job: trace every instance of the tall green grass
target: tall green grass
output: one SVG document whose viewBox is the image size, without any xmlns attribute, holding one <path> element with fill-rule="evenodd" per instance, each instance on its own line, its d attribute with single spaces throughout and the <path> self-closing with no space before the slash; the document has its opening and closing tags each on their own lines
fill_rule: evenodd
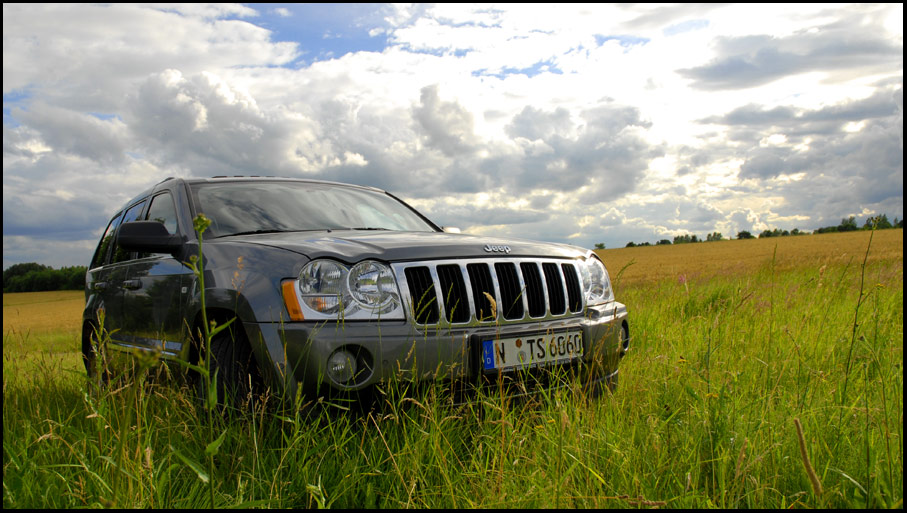
<svg viewBox="0 0 907 513">
<path fill-rule="evenodd" d="M 179 380 L 156 378 L 157 369 L 142 361 L 129 373 L 100 388 L 54 359 L 5 349 L 28 346 L 4 334 L 3 507 L 210 507 L 213 489 L 214 507 L 768 507 L 903 507 L 903 259 L 863 264 L 860 260 L 777 271 L 773 259 L 748 276 L 677 277 L 615 289 L 630 310 L 631 350 L 621 364 L 617 393 L 591 399 L 580 386 L 542 393 L 528 400 L 514 400 L 493 390 L 480 391 L 474 403 L 454 407 L 444 385 L 415 388 L 404 383 L 388 384 L 379 391 L 377 410 L 360 412 L 345 403 L 298 398 L 282 409 L 261 405 L 252 413 L 209 416 Z M 211 443 L 220 440 L 210 468 Z M 802 426 L 803 452 L 795 420 Z"/>
</svg>

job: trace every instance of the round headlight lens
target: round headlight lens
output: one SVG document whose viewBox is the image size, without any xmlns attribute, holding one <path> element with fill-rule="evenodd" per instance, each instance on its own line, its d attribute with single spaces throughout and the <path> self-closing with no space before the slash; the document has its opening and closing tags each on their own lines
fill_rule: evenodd
<svg viewBox="0 0 907 513">
<path fill-rule="evenodd" d="M 342 280 L 344 273 L 344 269 L 339 263 L 328 260 L 317 260 L 311 262 L 304 267 L 299 277 L 299 287 L 303 301 L 309 308 L 322 313 L 335 313 L 339 311 L 342 292 Z"/>
<path fill-rule="evenodd" d="M 372 309 L 381 308 L 393 299 L 396 291 L 395 281 L 390 268 L 378 262 L 372 261 L 364 261 L 355 265 L 350 271 L 348 279 L 350 295 L 363 306 Z"/>
<path fill-rule="evenodd" d="M 586 261 L 586 268 L 589 274 L 589 281 L 586 285 L 586 293 L 594 298 L 601 297 L 604 291 L 604 284 L 606 271 L 602 263 L 596 259 L 591 258 Z"/>
<path fill-rule="evenodd" d="M 344 271 L 340 264 L 329 260 L 317 260 L 310 263 L 304 267 L 300 275 L 300 290 L 302 294 L 341 294 L 341 279 Z"/>
<path fill-rule="evenodd" d="M 613 296 L 609 276 L 604 265 L 598 258 L 590 257 L 586 261 L 582 268 L 582 274 L 587 304 L 596 304 L 613 300 Z"/>
</svg>

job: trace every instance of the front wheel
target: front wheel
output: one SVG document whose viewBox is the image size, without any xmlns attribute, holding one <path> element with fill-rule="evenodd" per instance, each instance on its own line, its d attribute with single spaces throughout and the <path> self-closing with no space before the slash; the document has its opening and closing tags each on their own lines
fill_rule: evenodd
<svg viewBox="0 0 907 513">
<path fill-rule="evenodd" d="M 82 340 L 82 355 L 87 374 L 89 378 L 96 379 L 100 376 L 100 383 L 106 383 L 109 379 L 109 363 L 106 353 L 106 345 L 99 340 L 99 332 L 93 324 L 87 322 L 83 325 Z"/>
<path fill-rule="evenodd" d="M 213 337 L 210 346 L 210 365 L 211 381 L 217 392 L 217 408 L 222 409 L 226 408 L 241 409 L 250 406 L 261 392 L 261 378 L 250 346 L 243 330 L 233 324 Z M 202 404 L 207 404 L 208 390 L 206 381 L 200 373 L 196 378 L 196 388 Z"/>
</svg>

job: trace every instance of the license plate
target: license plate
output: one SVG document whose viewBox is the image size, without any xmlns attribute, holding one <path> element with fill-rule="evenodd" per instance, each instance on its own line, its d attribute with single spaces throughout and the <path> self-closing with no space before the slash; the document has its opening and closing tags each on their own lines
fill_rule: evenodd
<svg viewBox="0 0 907 513">
<path fill-rule="evenodd" d="M 529 368 L 567 362 L 583 356 L 582 331 L 568 331 L 555 333 L 527 335 L 494 339 L 482 340 L 483 357 L 482 358 L 484 370 L 507 370 L 519 368 Z"/>
</svg>

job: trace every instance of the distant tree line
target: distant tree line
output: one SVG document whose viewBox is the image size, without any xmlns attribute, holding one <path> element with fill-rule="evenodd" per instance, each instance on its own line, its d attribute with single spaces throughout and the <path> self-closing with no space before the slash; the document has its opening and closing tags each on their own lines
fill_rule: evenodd
<svg viewBox="0 0 907 513">
<path fill-rule="evenodd" d="M 844 219 L 843 218 L 840 224 L 836 226 L 823 227 L 816 230 L 815 233 L 823 233 L 840 232 L 855 231 L 859 229 L 867 230 L 876 229 L 884 229 L 899 228 L 903 229 L 903 220 L 898 220 L 896 216 L 893 222 L 888 220 L 886 213 L 881 215 L 868 217 L 861 228 L 858 228 L 856 220 L 854 216 Z"/>
<path fill-rule="evenodd" d="M 57 270 L 45 265 L 34 263 L 13 264 L 3 272 L 3 292 L 28 292 L 66 290 L 82 290 L 85 286 L 86 266 L 63 267 Z"/>
<path fill-rule="evenodd" d="M 835 232 L 843 232 L 860 230 L 903 228 L 903 220 L 898 220 L 896 216 L 893 221 L 889 221 L 886 213 L 881 215 L 868 217 L 861 228 L 859 227 L 854 215 L 843 219 L 839 225 L 819 228 L 813 232 L 817 234 Z M 664 238 L 654 245 L 706 242 L 725 240 L 720 232 L 714 232 L 707 235 L 706 239 L 700 239 L 694 234 L 674 235 L 673 242 Z M 776 228 L 771 230 L 763 230 L 757 237 L 761 238 L 806 235 L 811 233 L 807 231 L 802 231 L 796 228 L 789 231 Z M 748 231 L 741 231 L 737 233 L 736 239 L 752 239 L 758 238 Z M 625 247 L 631 247 L 652 246 L 650 242 L 636 243 L 630 240 Z M 596 249 L 605 249 L 603 242 L 594 245 Z"/>
<path fill-rule="evenodd" d="M 788 236 L 807 235 L 809 232 L 804 232 L 795 227 L 792 231 L 785 230 L 781 230 L 777 228 L 771 230 L 764 230 L 759 234 L 758 238 L 766 238 L 773 237 Z"/>
</svg>

